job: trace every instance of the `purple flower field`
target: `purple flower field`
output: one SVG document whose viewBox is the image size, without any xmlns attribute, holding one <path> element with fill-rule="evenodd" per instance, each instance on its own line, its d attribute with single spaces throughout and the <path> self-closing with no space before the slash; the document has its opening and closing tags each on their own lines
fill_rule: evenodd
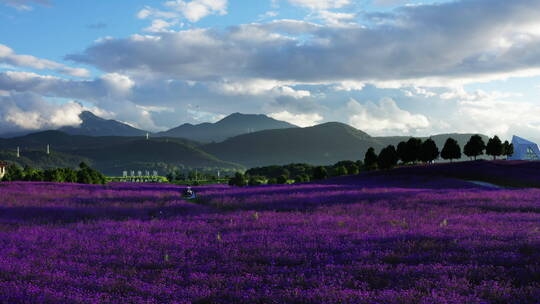
<svg viewBox="0 0 540 304">
<path fill-rule="evenodd" d="M 0 303 L 397 303 L 540 303 L 540 189 L 494 190 L 451 179 L 410 176 L 406 178 L 379 177 L 347 177 L 314 184 L 236 188 L 221 186 L 197 187 L 198 202 L 185 202 L 180 197 L 181 187 L 166 185 L 112 184 L 105 186 L 35 183 L 0 183 Z"/>
</svg>

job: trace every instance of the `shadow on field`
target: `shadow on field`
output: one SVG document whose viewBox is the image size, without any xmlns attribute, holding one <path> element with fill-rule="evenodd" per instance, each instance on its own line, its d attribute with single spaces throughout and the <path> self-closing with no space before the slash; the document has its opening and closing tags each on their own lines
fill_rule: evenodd
<svg viewBox="0 0 540 304">
<path fill-rule="evenodd" d="M 26 223 L 37 224 L 53 224 L 72 223 L 84 221 L 111 220 L 141 220 L 164 219 L 179 216 L 194 216 L 214 212 L 213 208 L 192 204 L 194 205 L 187 204 L 181 205 L 161 207 L 135 208 L 119 207 L 115 208 L 107 207 L 71 207 L 0 207 L 0 223 L 11 223 L 22 224 Z"/>
</svg>

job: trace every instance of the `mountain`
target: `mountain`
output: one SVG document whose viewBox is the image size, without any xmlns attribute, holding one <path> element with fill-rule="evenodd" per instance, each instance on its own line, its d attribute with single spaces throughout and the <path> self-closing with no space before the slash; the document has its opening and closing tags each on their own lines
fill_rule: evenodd
<svg viewBox="0 0 540 304">
<path fill-rule="evenodd" d="M 129 137 L 115 136 L 95 137 L 79 135 L 71 135 L 58 131 L 44 131 L 20 137 L 8 139 L 0 139 L 0 159 L 40 168 L 59 167 L 73 167 L 82 161 L 86 161 L 105 174 L 113 176 L 121 175 L 123 170 L 157 170 L 162 174 L 175 167 L 182 168 L 208 168 L 243 169 L 241 165 L 223 161 L 201 150 L 198 143 L 184 139 L 172 138 L 152 138 L 146 141 L 140 137 Z M 16 150 L 18 146 L 21 150 L 21 158 L 16 158 Z M 50 146 L 50 156 L 45 153 L 47 144 Z"/>
<path fill-rule="evenodd" d="M 156 134 L 156 136 L 174 137 L 185 138 L 205 143 L 216 142 L 220 142 L 228 138 L 243 134 L 265 130 L 291 128 L 299 128 L 287 122 L 276 120 L 265 115 L 262 115 L 234 113 L 215 123 L 204 123 L 195 125 L 191 124 L 185 124 L 167 131 Z"/>
<path fill-rule="evenodd" d="M 247 167 L 253 167 L 269 165 L 279 165 L 292 163 L 331 164 L 343 160 L 354 160 L 363 159 L 365 153 L 370 146 L 379 150 L 384 146 L 381 142 L 365 133 L 345 124 L 332 122 L 306 128 L 294 128 L 274 130 L 268 130 L 236 136 L 220 143 L 207 144 L 201 148 L 207 152 L 221 159 L 241 164 Z"/>
<path fill-rule="evenodd" d="M 99 117 L 88 111 L 84 111 L 79 116 L 82 121 L 81 125 L 77 127 L 63 127 L 58 130 L 73 135 L 102 136 L 143 136 L 147 134 L 147 131 L 141 130 L 115 120 L 107 120 Z"/>
<path fill-rule="evenodd" d="M 254 167 L 272 165 L 280 165 L 292 163 L 307 163 L 315 165 L 330 165 L 342 160 L 363 160 L 365 153 L 369 147 L 373 147 L 377 153 L 384 147 L 391 145 L 397 146 L 398 142 L 407 140 L 411 137 L 372 137 L 363 132 L 345 124 L 333 122 L 307 128 L 299 128 L 263 131 L 237 136 L 220 143 L 208 144 L 201 148 L 207 152 L 221 159 L 241 164 L 249 168 Z M 441 151 L 447 138 L 451 137 L 457 140 L 462 148 L 473 134 L 441 134 L 432 137 Z M 487 144 L 487 136 L 481 135 Z"/>
</svg>

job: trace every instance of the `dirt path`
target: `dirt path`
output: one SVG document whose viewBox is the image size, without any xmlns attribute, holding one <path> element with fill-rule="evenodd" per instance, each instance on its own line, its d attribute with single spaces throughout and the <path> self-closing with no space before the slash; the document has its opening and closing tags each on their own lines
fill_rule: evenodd
<svg viewBox="0 0 540 304">
<path fill-rule="evenodd" d="M 489 188 L 496 189 L 504 189 L 503 187 L 493 184 L 487 182 L 479 181 L 472 181 L 468 180 L 468 182 L 473 183 L 473 184 Z"/>
</svg>

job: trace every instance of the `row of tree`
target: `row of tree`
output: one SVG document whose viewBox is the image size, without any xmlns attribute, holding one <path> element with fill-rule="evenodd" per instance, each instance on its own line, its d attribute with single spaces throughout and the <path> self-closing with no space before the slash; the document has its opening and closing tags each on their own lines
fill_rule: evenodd
<svg viewBox="0 0 540 304">
<path fill-rule="evenodd" d="M 29 181 L 48 182 L 94 184 L 105 184 L 107 181 L 106 177 L 98 171 L 88 166 L 86 163 L 82 162 L 77 170 L 69 168 L 54 168 L 42 170 L 40 169 L 35 169 L 29 166 L 25 166 L 23 169 L 17 165 L 13 164 L 7 167 L 5 176 L 3 177 L 2 181 Z"/>
<path fill-rule="evenodd" d="M 420 162 L 427 163 L 431 163 L 440 157 L 445 160 L 453 160 L 462 158 L 462 151 L 460 146 L 456 140 L 452 138 L 448 138 L 441 152 L 435 142 L 430 138 L 423 141 L 418 138 L 411 138 L 407 141 L 398 143 L 397 149 L 391 144 L 380 151 L 378 156 L 373 148 L 369 148 L 365 155 L 364 163 L 367 170 L 382 169 L 389 169 L 395 167 L 400 160 L 402 164 L 407 164 Z M 506 140 L 503 144 L 497 135 L 489 139 L 487 145 L 480 135 L 473 135 L 469 140 L 464 147 L 463 152 L 466 156 L 476 160 L 478 156 L 483 155 L 485 150 L 486 154 L 491 156 L 495 159 L 500 156 L 511 156 L 514 152 L 514 146 Z"/>
<path fill-rule="evenodd" d="M 245 174 L 237 172 L 229 181 L 229 185 L 242 186 L 252 186 L 264 184 L 284 184 L 292 182 L 299 183 L 308 182 L 314 180 L 320 180 L 332 177 L 358 174 L 362 170 L 364 166 L 362 161 L 341 161 L 333 165 L 327 166 L 314 166 L 307 164 L 297 163 L 280 166 L 276 165 L 254 168 L 247 170 Z"/>
</svg>

